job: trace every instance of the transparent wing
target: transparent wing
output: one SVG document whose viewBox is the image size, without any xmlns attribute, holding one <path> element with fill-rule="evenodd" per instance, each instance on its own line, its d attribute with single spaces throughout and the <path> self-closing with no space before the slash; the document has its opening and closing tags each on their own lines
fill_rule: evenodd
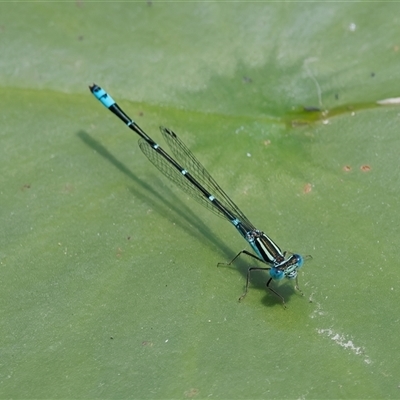
<svg viewBox="0 0 400 400">
<path fill-rule="evenodd" d="M 144 154 L 154 166 L 158 168 L 161 172 L 191 197 L 217 215 L 227 220 L 226 216 L 209 201 L 187 178 L 166 159 L 152 147 L 143 139 L 139 139 L 138 143 L 140 148 Z M 191 172 L 188 168 L 184 167 L 187 171 Z"/>
<path fill-rule="evenodd" d="M 160 130 L 164 138 L 167 142 L 176 159 L 181 165 L 184 168 L 208 191 L 225 207 L 237 218 L 243 223 L 247 225 L 249 229 L 255 229 L 255 228 L 238 207 L 228 196 L 188 148 L 178 137 L 173 131 L 161 126 Z"/>
</svg>

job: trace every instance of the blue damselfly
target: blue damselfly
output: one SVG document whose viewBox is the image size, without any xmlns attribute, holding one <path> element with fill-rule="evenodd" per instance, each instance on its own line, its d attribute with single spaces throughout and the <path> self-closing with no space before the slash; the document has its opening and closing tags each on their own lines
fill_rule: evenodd
<svg viewBox="0 0 400 400">
<path fill-rule="evenodd" d="M 155 142 L 132 120 L 104 90 L 95 84 L 89 87 L 94 96 L 107 108 L 123 121 L 126 125 L 140 136 L 139 146 L 144 154 L 162 173 L 193 198 L 212 211 L 230 222 L 251 246 L 255 254 L 242 249 L 228 264 L 233 263 L 241 254 L 245 254 L 269 266 L 267 267 L 250 267 L 247 273 L 245 290 L 238 300 L 242 299 L 247 295 L 251 271 L 269 271 L 270 277 L 266 284 L 267 288 L 285 303 L 284 298 L 270 286 L 272 280 L 280 280 L 284 278 L 295 279 L 295 288 L 301 292 L 298 286 L 298 270 L 303 264 L 304 260 L 302 256 L 297 254 L 282 252 L 272 239 L 263 232 L 257 229 L 253 225 L 236 205 L 220 187 L 187 147 L 172 130 L 162 127 L 160 129 L 162 134 L 169 146 L 176 159 L 173 158 Z"/>
</svg>

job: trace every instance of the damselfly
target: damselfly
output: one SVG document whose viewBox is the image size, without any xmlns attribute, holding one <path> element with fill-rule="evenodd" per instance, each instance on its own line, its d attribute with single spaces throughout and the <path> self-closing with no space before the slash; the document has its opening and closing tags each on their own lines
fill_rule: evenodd
<svg viewBox="0 0 400 400">
<path fill-rule="evenodd" d="M 272 239 L 263 232 L 257 229 L 253 225 L 236 205 L 220 187 L 187 147 L 172 130 L 162 127 L 160 129 L 163 136 L 167 142 L 176 160 L 167 153 L 142 130 L 118 105 L 104 90 L 95 84 L 89 87 L 94 96 L 107 108 L 123 121 L 126 125 L 140 136 L 139 147 L 147 158 L 167 177 L 193 198 L 211 210 L 231 223 L 251 246 L 255 254 L 242 249 L 228 264 L 233 263 L 241 254 L 245 254 L 269 266 L 267 267 L 250 267 L 247 273 L 245 290 L 239 300 L 243 299 L 248 291 L 251 271 L 269 271 L 270 277 L 266 284 L 267 288 L 285 303 L 284 298 L 270 286 L 272 280 L 280 280 L 284 278 L 295 280 L 295 288 L 301 292 L 298 286 L 298 270 L 303 264 L 304 260 L 302 256 L 297 254 L 282 252 Z"/>
</svg>

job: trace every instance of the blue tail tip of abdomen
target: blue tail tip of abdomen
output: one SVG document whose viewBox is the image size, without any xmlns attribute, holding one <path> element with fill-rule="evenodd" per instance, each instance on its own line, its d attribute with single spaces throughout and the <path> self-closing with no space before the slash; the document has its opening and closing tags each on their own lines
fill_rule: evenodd
<svg viewBox="0 0 400 400">
<path fill-rule="evenodd" d="M 94 83 L 93 84 L 89 86 L 89 88 L 91 92 L 105 107 L 110 108 L 113 104 L 114 106 L 115 102 L 109 94 L 103 89 L 99 86 Z"/>
<path fill-rule="evenodd" d="M 92 93 L 95 91 L 99 90 L 100 88 L 97 84 L 93 83 L 92 85 L 89 85 L 89 88 Z"/>
</svg>

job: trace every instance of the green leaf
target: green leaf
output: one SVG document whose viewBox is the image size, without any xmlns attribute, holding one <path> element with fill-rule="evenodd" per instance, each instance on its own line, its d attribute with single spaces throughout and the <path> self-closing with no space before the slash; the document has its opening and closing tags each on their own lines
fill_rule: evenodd
<svg viewBox="0 0 400 400">
<path fill-rule="evenodd" d="M 77 1 L 52 3 L 3 3 L 0 15 L 2 119 L 0 157 L 1 209 L 1 340 L 0 393 L 2 398 L 393 398 L 399 397 L 398 361 L 399 301 L 397 250 L 399 240 L 398 107 L 377 105 L 378 100 L 399 97 L 399 6 L 395 3 L 264 3 L 183 2 L 95 3 Z M 216 267 L 217 263 L 230 261 L 247 244 L 225 220 L 215 217 L 167 181 L 144 157 L 130 131 L 95 100 L 86 87 L 94 81 L 108 91 L 126 112 L 163 147 L 158 124 L 173 128 L 259 230 L 264 230 L 285 250 L 312 256 L 299 273 L 303 298 L 289 280 L 273 287 L 286 298 L 287 309 L 264 287 L 269 275 L 254 272 L 248 296 L 238 304 L 252 260 L 242 257 L 231 267 Z"/>
</svg>

